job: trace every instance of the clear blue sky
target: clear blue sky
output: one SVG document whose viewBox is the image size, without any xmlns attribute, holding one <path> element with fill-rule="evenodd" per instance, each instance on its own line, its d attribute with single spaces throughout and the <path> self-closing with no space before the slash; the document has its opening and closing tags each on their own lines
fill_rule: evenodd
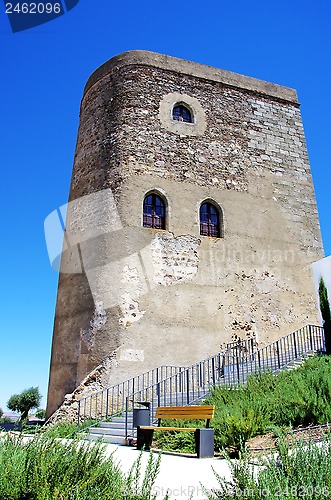
<svg viewBox="0 0 331 500">
<path fill-rule="evenodd" d="M 77 130 L 80 100 L 86 80 L 97 67 L 116 54 L 133 49 L 144 49 L 179 57 L 295 88 L 299 96 L 315 188 L 326 255 L 331 255 L 330 204 L 331 172 L 331 101 L 330 97 L 331 5 L 329 0 L 306 2 L 301 0 L 255 1 L 239 0 L 232 2 L 221 0 L 198 1 L 190 0 L 159 2 L 144 1 L 80 0 L 77 6 L 61 17 L 38 27 L 13 34 L 1 2 L 0 9 L 1 109 L 1 207 L 2 214 L 1 275 L 0 406 L 4 411 L 9 396 L 31 386 L 39 386 L 46 402 L 51 342 L 58 276 L 50 267 L 44 240 L 43 221 L 50 212 L 67 201 Z"/>
</svg>

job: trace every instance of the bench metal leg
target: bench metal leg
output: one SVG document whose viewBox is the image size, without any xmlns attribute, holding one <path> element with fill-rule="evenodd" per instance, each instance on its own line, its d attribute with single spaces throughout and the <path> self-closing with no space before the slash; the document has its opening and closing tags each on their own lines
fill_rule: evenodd
<svg viewBox="0 0 331 500">
<path fill-rule="evenodd" d="M 154 430 L 146 429 L 141 429 L 139 425 L 137 428 L 137 449 L 140 450 L 144 449 L 148 451 L 150 449 L 152 442 Z"/>
<path fill-rule="evenodd" d="M 198 458 L 209 458 L 214 456 L 214 429 L 210 428 L 203 428 L 195 430 L 195 434 L 196 452 Z"/>
</svg>

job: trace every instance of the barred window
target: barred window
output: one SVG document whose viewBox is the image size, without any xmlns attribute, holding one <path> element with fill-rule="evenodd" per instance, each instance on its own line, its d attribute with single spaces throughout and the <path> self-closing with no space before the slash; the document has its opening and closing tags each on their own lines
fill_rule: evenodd
<svg viewBox="0 0 331 500">
<path fill-rule="evenodd" d="M 221 238 L 221 232 L 220 217 L 219 210 L 212 203 L 208 202 L 201 203 L 200 212 L 200 235 L 204 236 L 208 236 L 217 238 Z"/>
<path fill-rule="evenodd" d="M 165 206 L 164 202 L 161 197 L 154 193 L 146 195 L 143 205 L 143 226 L 146 227 L 158 229 L 165 229 Z"/>
<path fill-rule="evenodd" d="M 189 123 L 193 123 L 192 115 L 189 109 L 183 105 L 181 104 L 176 104 L 173 109 L 172 116 L 173 120 L 181 121 L 184 122 Z"/>
</svg>

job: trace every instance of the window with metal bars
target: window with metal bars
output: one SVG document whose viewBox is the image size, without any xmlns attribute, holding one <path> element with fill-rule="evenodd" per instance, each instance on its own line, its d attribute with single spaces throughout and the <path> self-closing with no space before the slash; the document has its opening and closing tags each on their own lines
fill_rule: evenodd
<svg viewBox="0 0 331 500">
<path fill-rule="evenodd" d="M 184 122 L 189 123 L 193 123 L 192 115 L 189 109 L 183 105 L 182 104 L 178 104 L 174 106 L 172 114 L 172 118 L 175 120 Z"/>
<path fill-rule="evenodd" d="M 200 235 L 204 236 L 208 236 L 218 238 L 222 237 L 221 236 L 220 216 L 219 211 L 212 203 L 208 202 L 201 203 L 200 212 Z"/>
<path fill-rule="evenodd" d="M 143 226 L 146 227 L 158 229 L 165 229 L 165 204 L 161 197 L 154 193 L 146 195 L 143 205 Z"/>
</svg>

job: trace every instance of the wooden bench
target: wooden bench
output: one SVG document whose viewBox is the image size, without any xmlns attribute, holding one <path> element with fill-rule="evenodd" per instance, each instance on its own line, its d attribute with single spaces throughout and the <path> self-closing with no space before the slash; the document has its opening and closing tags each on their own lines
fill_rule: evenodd
<svg viewBox="0 0 331 500">
<path fill-rule="evenodd" d="M 199 406 L 164 407 L 157 407 L 155 416 L 158 420 L 158 426 L 137 426 L 137 449 L 140 450 L 142 449 L 149 450 L 151 446 L 154 432 L 161 431 L 194 432 L 195 436 L 196 448 L 197 456 L 200 458 L 210 457 L 214 455 L 214 430 L 209 427 L 210 421 L 214 416 L 215 406 Z M 206 420 L 206 428 L 188 427 L 167 427 L 161 426 L 161 419 L 179 419 L 181 420 L 202 419 Z"/>
</svg>

